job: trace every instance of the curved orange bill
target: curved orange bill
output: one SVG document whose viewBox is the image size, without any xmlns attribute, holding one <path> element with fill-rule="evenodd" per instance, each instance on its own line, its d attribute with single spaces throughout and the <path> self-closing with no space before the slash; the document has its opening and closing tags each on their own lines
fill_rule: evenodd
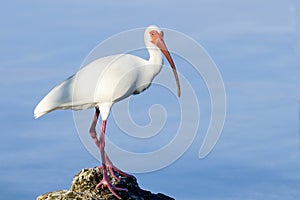
<svg viewBox="0 0 300 200">
<path fill-rule="evenodd" d="M 161 32 L 160 36 L 157 40 L 156 44 L 160 49 L 164 55 L 167 59 L 173 71 L 173 75 L 174 74 L 177 86 L 177 89 L 178 97 L 180 97 L 181 93 L 179 80 L 175 65 L 171 56 L 164 42 L 163 37 L 163 32 Z"/>
</svg>

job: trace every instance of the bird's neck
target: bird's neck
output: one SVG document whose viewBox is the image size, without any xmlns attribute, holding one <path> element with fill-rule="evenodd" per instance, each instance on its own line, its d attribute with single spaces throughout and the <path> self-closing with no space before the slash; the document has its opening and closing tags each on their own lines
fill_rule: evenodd
<svg viewBox="0 0 300 200">
<path fill-rule="evenodd" d="M 150 48 L 152 49 L 148 49 L 149 55 L 149 59 L 148 64 L 152 66 L 150 66 L 152 72 L 155 77 L 160 71 L 162 67 L 162 54 L 160 50 L 155 48 Z"/>
</svg>

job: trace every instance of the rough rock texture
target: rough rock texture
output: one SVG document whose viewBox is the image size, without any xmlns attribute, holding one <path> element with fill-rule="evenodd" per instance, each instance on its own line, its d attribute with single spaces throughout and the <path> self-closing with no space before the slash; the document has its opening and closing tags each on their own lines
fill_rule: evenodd
<svg viewBox="0 0 300 200">
<path fill-rule="evenodd" d="M 107 188 L 101 189 L 103 188 L 96 189 L 96 185 L 101 181 L 102 177 L 102 173 L 100 169 L 96 168 L 90 169 L 82 169 L 79 173 L 74 176 L 72 184 L 70 190 L 60 190 L 44 194 L 37 197 L 37 200 L 114 200 L 116 199 L 110 192 Z M 152 194 L 150 191 L 142 190 L 138 185 L 137 181 L 135 177 L 122 177 L 119 182 L 113 179 L 111 180 L 113 185 L 123 188 L 127 188 L 128 192 L 116 192 L 125 200 L 174 200 L 174 199 L 165 195 L 160 193 L 156 194 Z"/>
</svg>

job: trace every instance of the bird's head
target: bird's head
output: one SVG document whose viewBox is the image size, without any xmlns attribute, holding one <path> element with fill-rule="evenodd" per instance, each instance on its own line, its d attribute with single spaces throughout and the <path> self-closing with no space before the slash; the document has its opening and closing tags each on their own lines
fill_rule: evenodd
<svg viewBox="0 0 300 200">
<path fill-rule="evenodd" d="M 177 91 L 179 98 L 181 93 L 180 89 L 180 85 L 178 76 L 174 62 L 165 44 L 164 39 L 164 32 L 158 27 L 154 25 L 152 25 L 148 27 L 145 32 L 144 37 L 146 45 L 149 48 L 159 48 L 160 50 L 164 55 L 172 68 L 175 78 L 177 86 Z"/>
</svg>

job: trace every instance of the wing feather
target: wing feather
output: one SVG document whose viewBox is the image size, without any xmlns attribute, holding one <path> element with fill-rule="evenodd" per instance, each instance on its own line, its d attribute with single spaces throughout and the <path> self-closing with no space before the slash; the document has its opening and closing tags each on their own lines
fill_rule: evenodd
<svg viewBox="0 0 300 200">
<path fill-rule="evenodd" d="M 127 54 L 122 54 L 118 55 L 105 57 L 94 61 L 82 68 L 75 74 L 64 81 L 51 90 L 39 103 L 34 110 L 35 119 L 45 114 L 58 109 L 65 109 L 80 110 L 95 107 L 102 102 L 116 102 L 133 94 L 137 87 L 134 83 L 138 80 L 140 70 L 134 70 L 140 67 L 137 67 L 146 61 L 135 56 Z"/>
</svg>

